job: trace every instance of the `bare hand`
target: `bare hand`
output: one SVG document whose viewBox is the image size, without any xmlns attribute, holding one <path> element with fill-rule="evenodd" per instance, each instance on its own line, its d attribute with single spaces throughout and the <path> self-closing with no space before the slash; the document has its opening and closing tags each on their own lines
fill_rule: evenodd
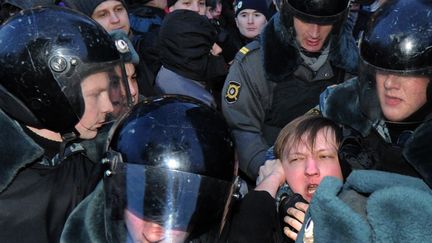
<svg viewBox="0 0 432 243">
<path fill-rule="evenodd" d="M 267 160 L 264 165 L 260 167 L 258 179 L 257 177 L 257 186 L 254 190 L 261 191 L 267 191 L 273 197 L 275 197 L 278 189 L 280 185 L 282 185 L 285 180 L 285 175 L 280 160 Z"/>
<path fill-rule="evenodd" d="M 261 166 L 259 170 L 259 175 L 256 181 L 257 186 L 259 184 L 265 179 L 269 177 L 273 177 L 279 181 L 280 181 L 280 185 L 284 183 L 285 177 L 281 162 L 278 158 L 274 160 L 269 160 L 265 161 L 264 165 Z"/>
<path fill-rule="evenodd" d="M 284 227 L 284 232 L 286 236 L 295 241 L 297 237 L 297 232 L 299 232 L 300 231 L 304 221 L 305 215 L 306 212 L 309 206 L 309 204 L 304 203 L 300 202 L 296 202 L 295 207 L 288 208 L 287 213 L 288 215 L 284 217 L 284 222 L 291 226 L 294 230 L 294 231 L 288 227 Z"/>
</svg>

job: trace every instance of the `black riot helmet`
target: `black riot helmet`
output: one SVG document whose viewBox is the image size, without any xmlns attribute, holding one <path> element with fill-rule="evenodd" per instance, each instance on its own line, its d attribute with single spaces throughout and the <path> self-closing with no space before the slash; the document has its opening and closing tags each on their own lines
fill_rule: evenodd
<svg viewBox="0 0 432 243">
<path fill-rule="evenodd" d="M 373 120 L 380 119 L 381 113 L 376 91 L 375 73 L 379 71 L 401 75 L 422 76 L 431 77 L 432 71 L 432 2 L 425 0 L 388 0 L 372 15 L 360 42 L 361 71 L 359 76 L 360 84 L 360 103 L 363 111 L 367 116 Z M 430 106 L 431 100 L 431 85 L 428 86 L 428 101 L 426 105 Z"/>
<path fill-rule="evenodd" d="M 349 0 L 282 0 L 280 10 L 281 20 L 286 29 L 291 31 L 294 35 L 293 24 L 293 16 L 304 22 L 322 25 L 334 25 L 327 41 L 331 39 L 337 40 L 341 32 L 342 27 L 349 11 Z"/>
<path fill-rule="evenodd" d="M 147 99 L 138 104 L 112 127 L 108 140 L 106 158 L 102 161 L 109 165 L 104 181 L 106 200 L 106 215 L 108 230 L 111 234 L 107 237 L 113 242 L 125 242 L 124 233 L 115 225 L 119 225 L 118 220 L 128 221 L 127 213 L 143 221 L 154 224 L 163 229 L 163 238 L 168 239 L 171 231 L 184 232 L 190 239 L 214 229 L 218 233 L 223 224 L 237 180 L 237 166 L 234 153 L 234 145 L 226 122 L 220 113 L 197 100 L 184 96 L 169 95 Z M 147 229 L 139 229 L 139 235 Z M 129 235 L 134 235 L 131 231 L 128 226 Z M 178 242 L 174 239 L 167 242 Z"/>
<path fill-rule="evenodd" d="M 114 72 L 114 66 L 120 63 L 120 57 L 115 45 L 107 32 L 98 24 L 85 15 L 65 8 L 54 7 L 28 9 L 20 12 L 11 18 L 0 27 L 0 107 L 13 118 L 24 124 L 38 128 L 44 128 L 63 134 L 78 133 L 74 127 L 79 121 L 85 110 L 80 84 L 82 80 L 92 74 L 103 71 Z"/>
<path fill-rule="evenodd" d="M 6 0 L 2 1 L 2 6 L 7 5 L 11 5 L 16 7 L 22 10 L 22 9 L 26 9 L 38 6 L 46 6 L 55 5 L 55 1 L 53 0 Z"/>
</svg>

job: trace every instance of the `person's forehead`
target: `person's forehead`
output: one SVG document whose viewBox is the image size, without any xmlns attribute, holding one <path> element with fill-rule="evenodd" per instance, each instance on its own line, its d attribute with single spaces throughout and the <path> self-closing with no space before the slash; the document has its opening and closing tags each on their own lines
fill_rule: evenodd
<svg viewBox="0 0 432 243">
<path fill-rule="evenodd" d="M 94 12 L 105 10 L 111 9 L 119 6 L 123 6 L 123 3 L 121 1 L 113 0 L 102 1 L 95 9 Z"/>
</svg>

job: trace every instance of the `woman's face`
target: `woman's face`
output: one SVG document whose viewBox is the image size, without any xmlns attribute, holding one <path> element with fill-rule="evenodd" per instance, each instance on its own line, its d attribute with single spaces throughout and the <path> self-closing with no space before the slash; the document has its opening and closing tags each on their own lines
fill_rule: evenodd
<svg viewBox="0 0 432 243">
<path fill-rule="evenodd" d="M 236 24 L 241 34 L 247 38 L 253 39 L 254 38 L 258 36 L 262 31 L 267 22 L 266 17 L 261 13 L 255 10 L 251 9 L 245 9 L 241 11 L 240 12 L 235 19 L 236 20 Z"/>
<path fill-rule="evenodd" d="M 428 85 L 430 81 L 427 77 L 415 76 L 405 76 L 383 72 L 377 72 L 376 77 L 376 86 L 381 109 L 385 118 L 391 121 L 396 122 L 403 121 L 423 106 L 427 101 L 427 97 L 426 93 Z"/>
<path fill-rule="evenodd" d="M 283 154 L 282 164 L 286 177 L 286 181 L 294 193 L 298 193 L 309 202 L 312 198 L 316 190 L 322 179 L 326 176 L 333 176 L 342 180 L 343 179 L 338 157 L 338 147 L 335 136 L 334 131 L 329 128 L 323 128 L 318 131 L 315 141 L 313 145 L 308 144 L 307 137 L 308 134 L 303 135 L 299 143 L 288 143 L 285 148 Z"/>
</svg>

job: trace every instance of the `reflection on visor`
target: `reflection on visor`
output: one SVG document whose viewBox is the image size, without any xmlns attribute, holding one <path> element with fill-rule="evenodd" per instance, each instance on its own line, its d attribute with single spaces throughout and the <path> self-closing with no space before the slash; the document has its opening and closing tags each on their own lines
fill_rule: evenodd
<svg viewBox="0 0 432 243">
<path fill-rule="evenodd" d="M 136 165 L 130 166 L 130 163 L 126 170 L 126 208 L 142 219 L 153 222 L 163 226 L 167 229 L 180 229 L 186 231 L 193 214 L 197 205 L 197 197 L 199 193 L 201 177 L 193 174 L 174 171 L 149 168 L 143 170 L 143 166 Z"/>
<path fill-rule="evenodd" d="M 213 229 L 218 229 L 221 225 L 226 203 L 230 194 L 232 183 L 196 174 L 160 168 L 128 163 L 126 164 L 121 163 L 122 165 L 111 179 L 114 179 L 111 184 L 115 186 L 112 193 L 108 193 L 107 197 L 113 196 L 111 202 L 119 200 L 114 199 L 122 196 L 123 214 L 132 213 L 141 225 L 157 224 L 163 233 L 170 234 L 174 231 L 181 232 L 186 232 L 191 235 L 198 235 Z M 170 237 L 166 234 L 163 238 Z M 144 231 L 144 229 L 139 229 L 139 231 Z M 134 235 L 130 231 L 129 234 Z M 117 196 L 114 194 L 121 194 Z"/>
</svg>

